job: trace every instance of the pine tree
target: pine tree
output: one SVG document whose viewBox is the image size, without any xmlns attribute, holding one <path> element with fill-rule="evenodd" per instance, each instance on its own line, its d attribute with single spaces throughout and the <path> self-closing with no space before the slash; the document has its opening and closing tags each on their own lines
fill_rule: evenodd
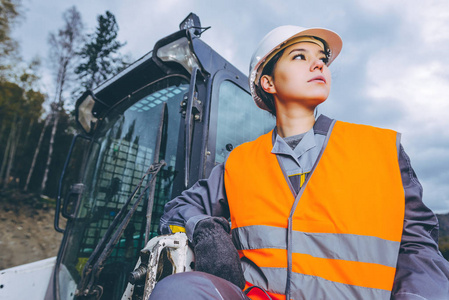
<svg viewBox="0 0 449 300">
<path fill-rule="evenodd" d="M 106 10 L 106 14 L 97 16 L 98 25 L 94 34 L 88 35 L 89 40 L 79 53 L 84 61 L 75 69 L 75 73 L 78 74 L 82 85 L 85 89 L 91 89 L 110 77 L 123 68 L 126 64 L 118 51 L 126 43 L 120 43 L 117 38 L 119 28 L 114 15 L 110 12 Z"/>
</svg>

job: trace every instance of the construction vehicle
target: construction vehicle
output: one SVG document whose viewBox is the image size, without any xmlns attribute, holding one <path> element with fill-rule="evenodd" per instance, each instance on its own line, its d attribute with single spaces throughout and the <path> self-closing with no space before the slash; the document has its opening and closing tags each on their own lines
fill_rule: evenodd
<svg viewBox="0 0 449 300">
<path fill-rule="evenodd" d="M 157 281 L 172 273 L 194 269 L 194 259 L 184 233 L 157 237 L 159 221 L 165 204 L 202 178 L 207 178 L 215 164 L 224 162 L 230 151 L 239 144 L 252 140 L 272 129 L 275 121 L 267 112 L 257 108 L 251 97 L 246 76 L 199 38 L 207 28 L 201 27 L 199 18 L 191 13 L 180 25 L 180 30 L 158 41 L 152 50 L 127 68 L 92 91 L 86 91 L 76 104 L 76 118 L 83 132 L 74 137 L 61 177 L 55 217 L 55 229 L 64 234 L 57 257 L 1 271 L 0 299 L 146 299 Z M 60 216 L 67 220 L 65 226 L 61 226 Z"/>
</svg>

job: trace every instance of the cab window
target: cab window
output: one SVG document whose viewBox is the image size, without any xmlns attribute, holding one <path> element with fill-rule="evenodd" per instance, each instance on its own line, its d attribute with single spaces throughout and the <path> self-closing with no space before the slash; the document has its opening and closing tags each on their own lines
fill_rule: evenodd
<svg viewBox="0 0 449 300">
<path fill-rule="evenodd" d="M 227 80 L 222 82 L 219 89 L 219 97 L 217 121 L 217 128 L 215 154 L 215 164 L 224 162 L 227 156 L 231 150 L 242 143 L 254 140 L 261 135 L 266 133 L 273 129 L 275 125 L 275 118 L 266 111 L 257 107 L 250 94 L 232 82 Z"/>
</svg>

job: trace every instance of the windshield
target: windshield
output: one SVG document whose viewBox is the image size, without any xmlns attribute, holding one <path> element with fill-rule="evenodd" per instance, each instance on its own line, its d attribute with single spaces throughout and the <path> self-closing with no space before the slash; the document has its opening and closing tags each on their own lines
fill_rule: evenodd
<svg viewBox="0 0 449 300">
<path fill-rule="evenodd" d="M 149 166 L 153 163 L 161 120 L 163 104 L 167 103 L 165 120 L 159 157 L 168 163 L 157 176 L 149 239 L 157 234 L 159 219 L 162 214 L 164 204 L 171 199 L 172 184 L 176 175 L 175 168 L 181 117 L 179 109 L 183 96 L 188 90 L 188 84 L 183 78 L 173 77 L 151 85 L 118 105 L 103 119 L 91 145 L 84 178 L 85 189 L 73 225 L 70 229 L 59 273 L 60 299 L 72 299 L 86 262 L 118 212 L 136 187 Z M 104 287 L 102 299 L 117 299 L 117 295 L 121 295 L 127 282 L 127 276 L 136 264 L 140 251 L 144 245 L 146 220 L 146 202 L 148 194 L 141 203 L 111 255 L 106 261 L 98 283 Z M 143 181 L 141 191 L 147 182 Z M 134 201 L 139 197 L 139 190 Z"/>
</svg>

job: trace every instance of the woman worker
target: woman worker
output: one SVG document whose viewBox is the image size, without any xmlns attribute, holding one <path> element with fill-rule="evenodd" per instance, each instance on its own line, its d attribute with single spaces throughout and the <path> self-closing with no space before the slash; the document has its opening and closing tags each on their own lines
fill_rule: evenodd
<svg viewBox="0 0 449 300">
<path fill-rule="evenodd" d="M 195 251 L 195 272 L 172 275 L 158 283 L 150 299 L 257 299 L 432 299 L 449 299 L 449 264 L 441 255 L 437 247 L 438 222 L 435 216 L 422 202 L 422 188 L 400 143 L 400 135 L 395 131 L 337 121 L 322 115 L 315 119 L 315 108 L 328 98 L 331 85 L 331 74 L 328 67 L 341 51 L 342 42 L 337 33 L 324 29 L 308 29 L 295 26 L 282 26 L 273 30 L 261 41 L 252 58 L 250 66 L 250 86 L 253 99 L 259 107 L 272 113 L 276 118 L 276 128 L 254 141 L 236 147 L 230 154 L 225 163 L 215 166 L 208 180 L 202 180 L 167 204 L 160 225 L 161 234 L 166 234 L 185 229 Z"/>
</svg>

